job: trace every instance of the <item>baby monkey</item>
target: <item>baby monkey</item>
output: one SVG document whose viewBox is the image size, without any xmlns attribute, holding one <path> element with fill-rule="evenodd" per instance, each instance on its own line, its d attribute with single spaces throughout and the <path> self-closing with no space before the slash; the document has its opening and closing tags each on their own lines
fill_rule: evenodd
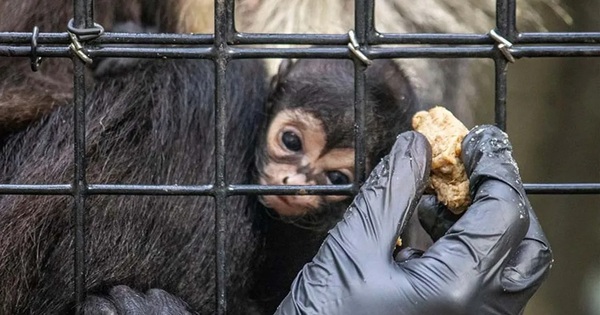
<svg viewBox="0 0 600 315">
<path fill-rule="evenodd" d="M 257 154 L 258 183 L 272 185 L 311 185 L 348 184 L 353 182 L 355 174 L 354 125 L 354 64 L 348 60 L 302 59 L 295 62 L 285 61 L 280 65 L 279 72 L 273 79 L 271 92 L 267 107 L 268 118 Z M 398 134 L 411 128 L 411 117 L 419 110 L 418 103 L 407 78 L 392 60 L 376 60 L 366 71 L 365 136 L 366 168 L 369 172 L 389 150 Z M 349 196 L 330 196 L 267 195 L 261 197 L 261 202 L 282 217 L 297 217 L 320 212 L 331 212 L 342 213 L 349 204 Z"/>
<path fill-rule="evenodd" d="M 301 59 L 295 62 L 285 61 L 280 65 L 279 72 L 273 79 L 267 107 L 267 119 L 260 136 L 256 157 L 256 181 L 261 184 L 278 185 L 313 185 L 348 184 L 353 182 L 355 174 L 354 115 L 354 64 L 348 60 Z M 316 254 L 328 230 L 338 222 L 351 201 L 350 196 L 316 195 L 261 195 L 261 201 L 275 216 L 265 221 L 266 240 L 263 252 L 264 257 L 252 296 L 259 304 L 265 313 L 272 313 L 289 291 L 290 285 L 300 269 Z M 398 134 L 411 128 L 411 118 L 420 108 L 407 78 L 392 60 L 376 60 L 366 69 L 365 118 L 365 167 L 368 172 L 388 153 Z"/>
</svg>

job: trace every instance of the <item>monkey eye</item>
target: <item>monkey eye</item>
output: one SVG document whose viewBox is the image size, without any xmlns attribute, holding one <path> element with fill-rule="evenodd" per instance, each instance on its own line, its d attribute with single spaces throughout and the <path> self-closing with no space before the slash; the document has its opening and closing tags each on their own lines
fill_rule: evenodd
<svg viewBox="0 0 600 315">
<path fill-rule="evenodd" d="M 326 173 L 326 174 L 331 183 L 331 184 L 338 185 L 350 184 L 350 179 L 346 175 L 339 171 L 330 171 Z"/>
<path fill-rule="evenodd" d="M 297 152 L 301 150 L 302 150 L 302 143 L 299 137 L 293 132 L 289 131 L 285 131 L 282 135 L 282 142 L 287 149 L 291 151 Z"/>
</svg>

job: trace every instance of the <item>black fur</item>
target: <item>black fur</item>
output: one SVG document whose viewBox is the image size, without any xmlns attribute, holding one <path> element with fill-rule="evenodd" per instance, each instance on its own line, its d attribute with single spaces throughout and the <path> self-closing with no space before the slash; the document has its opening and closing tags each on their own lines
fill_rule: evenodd
<svg viewBox="0 0 600 315">
<path fill-rule="evenodd" d="M 29 58 L 13 58 L 0 58 L 0 146 L 7 134 L 24 129 L 32 122 L 37 120 L 57 108 L 69 105 L 72 99 L 73 79 L 72 61 L 64 58 L 45 58 L 42 63 L 38 72 L 31 72 Z M 152 25 L 164 32 L 185 32 L 177 27 L 180 17 L 179 9 L 184 6 L 178 4 L 191 0 L 171 0 L 167 1 L 145 0 L 122 1 L 118 0 L 95 0 L 94 5 L 94 19 L 109 32 L 116 23 L 132 22 L 138 25 Z M 55 0 L 51 1 L 33 0 L 14 1 L 10 0 L 0 0 L 0 32 L 32 32 L 34 26 L 38 26 L 41 33 L 66 31 L 68 22 L 73 16 L 73 0 Z M 207 12 L 207 17 L 212 19 L 212 12 Z"/>
<path fill-rule="evenodd" d="M 148 61 L 120 76 L 100 79 L 87 98 L 87 177 L 89 183 L 181 184 L 209 183 L 214 180 L 214 160 L 213 63 L 208 61 Z M 152 288 L 160 288 L 181 298 L 199 313 L 213 313 L 215 305 L 214 203 L 210 197 L 92 196 L 87 199 L 87 288 L 90 293 L 105 294 L 113 285 L 125 285 L 142 292 Z M 73 233 L 70 221 L 72 204 L 69 197 L 39 196 L 4 196 L 0 201 L 0 281 L 0 314 L 61 314 L 72 308 L 73 276 Z M 73 165 L 72 112 L 71 107 L 61 107 L 38 123 L 10 138 L 0 156 L 3 162 L 2 178 L 9 183 L 71 183 Z M 228 161 L 227 170 L 229 181 L 250 183 L 256 137 L 266 93 L 265 75 L 261 62 L 236 60 L 230 64 L 227 80 L 227 145 Z M 228 275 L 226 280 L 231 314 L 244 313 L 242 301 L 260 239 L 252 229 L 253 200 L 247 197 L 229 197 L 224 212 L 228 224 L 226 234 Z"/>
</svg>

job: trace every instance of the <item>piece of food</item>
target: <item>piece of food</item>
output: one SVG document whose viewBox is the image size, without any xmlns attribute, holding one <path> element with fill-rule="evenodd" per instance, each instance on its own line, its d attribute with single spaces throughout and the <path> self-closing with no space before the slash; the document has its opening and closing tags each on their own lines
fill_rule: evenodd
<svg viewBox="0 0 600 315">
<path fill-rule="evenodd" d="M 470 203 L 469 183 L 464 166 L 460 158 L 462 146 L 461 145 L 463 139 L 468 132 L 468 129 L 446 109 L 438 106 L 428 111 L 421 111 L 415 114 L 413 118 L 412 123 L 414 130 L 423 134 L 428 140 L 431 145 L 432 151 L 432 158 L 430 182 L 430 186 L 435 190 L 438 200 L 444 204 L 451 211 L 456 214 L 464 212 Z"/>
</svg>

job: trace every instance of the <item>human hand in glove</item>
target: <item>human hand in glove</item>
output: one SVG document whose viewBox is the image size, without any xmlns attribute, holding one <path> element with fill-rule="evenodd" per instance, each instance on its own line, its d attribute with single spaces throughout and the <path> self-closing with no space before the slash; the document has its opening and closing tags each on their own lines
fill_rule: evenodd
<svg viewBox="0 0 600 315">
<path fill-rule="evenodd" d="M 428 198 L 421 203 L 419 212 L 424 214 L 425 227 L 437 241 L 419 257 L 397 262 L 392 257 L 395 242 L 415 208 L 426 184 L 431 156 L 429 144 L 423 136 L 415 132 L 408 132 L 400 135 L 390 153 L 373 171 L 341 221 L 330 232 L 315 258 L 303 268 L 293 283 L 291 291 L 278 308 L 276 314 L 395 314 L 417 315 L 438 314 L 520 314 L 547 274 L 552 260 L 551 251 L 523 189 L 517 167 L 511 155 L 511 147 L 506 134 L 493 126 L 482 126 L 471 131 L 463 141 L 462 159 L 468 173 L 473 203 L 462 217 L 456 221 L 440 220 L 442 214 L 435 202 Z"/>
</svg>

